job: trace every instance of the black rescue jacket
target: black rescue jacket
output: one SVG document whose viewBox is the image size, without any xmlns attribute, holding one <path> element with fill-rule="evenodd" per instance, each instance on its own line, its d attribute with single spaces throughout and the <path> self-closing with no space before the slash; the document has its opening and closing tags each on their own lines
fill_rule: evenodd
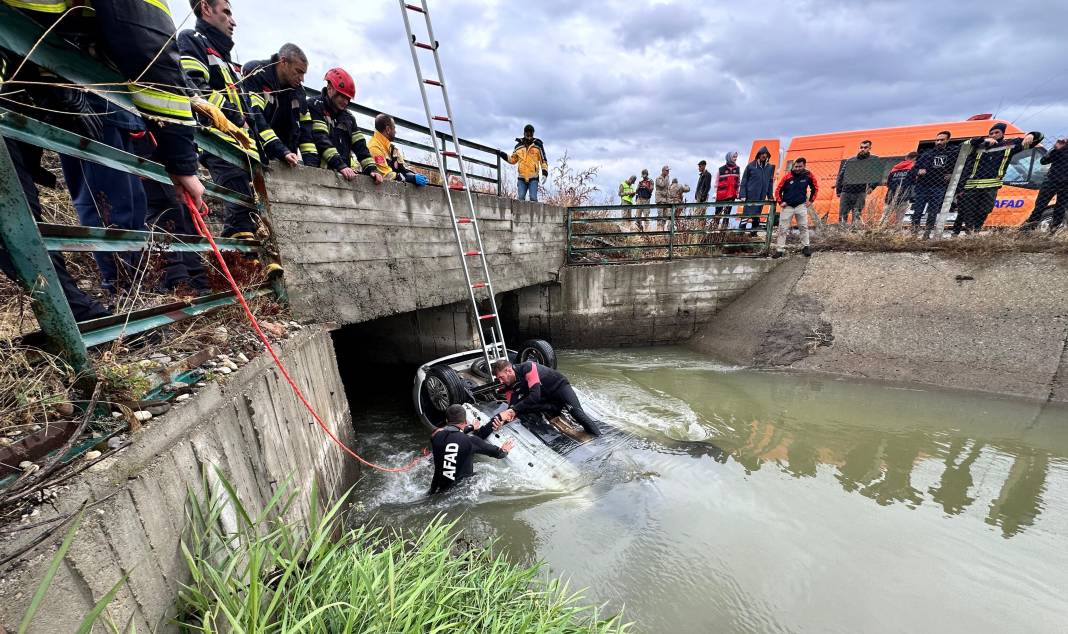
<svg viewBox="0 0 1068 634">
<path fill-rule="evenodd" d="M 248 95 L 250 106 L 249 118 L 263 145 L 266 159 L 283 160 L 287 154 L 300 151 L 305 163 L 318 164 L 318 155 L 312 136 L 312 122 L 303 88 L 291 88 L 283 86 L 274 69 L 279 60 L 276 53 L 270 60 L 248 62 L 243 68 L 242 91 Z"/>
<path fill-rule="evenodd" d="M 336 111 L 324 87 L 321 94 L 309 100 L 308 105 L 312 121 L 312 134 L 318 156 L 304 156 L 305 165 L 326 168 L 336 171 L 349 167 L 368 176 L 376 171 L 376 163 L 368 148 L 366 136 L 357 129 L 355 117 L 347 110 Z"/>
<path fill-rule="evenodd" d="M 516 413 L 520 415 L 529 412 L 541 410 L 557 401 L 554 397 L 558 390 L 570 385 L 568 379 L 561 373 L 548 367 L 531 361 L 513 365 L 517 380 L 515 384 L 506 388 L 505 399 Z"/>
<path fill-rule="evenodd" d="M 472 436 L 451 425 L 436 429 L 433 433 L 431 440 L 434 465 L 434 473 L 429 492 L 431 494 L 448 490 L 461 480 L 473 475 L 473 454 L 482 454 L 503 460 L 507 455 L 503 450 L 477 436 Z"/>
</svg>

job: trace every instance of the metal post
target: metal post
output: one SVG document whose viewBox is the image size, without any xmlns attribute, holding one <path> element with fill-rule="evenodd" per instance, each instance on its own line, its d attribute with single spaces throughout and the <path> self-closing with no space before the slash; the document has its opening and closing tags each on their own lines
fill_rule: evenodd
<svg viewBox="0 0 1068 634">
<path fill-rule="evenodd" d="M 963 177 L 964 167 L 973 150 L 972 144 L 965 142 L 960 148 L 957 160 L 940 209 L 936 220 L 934 232 L 930 239 L 934 240 L 938 240 L 942 238 L 944 233 L 946 218 L 950 212 L 958 186 Z"/>
<path fill-rule="evenodd" d="M 765 247 L 765 254 L 770 254 L 772 246 L 774 229 L 776 222 L 776 203 L 772 200 L 769 210 L 767 220 L 765 224 L 766 228 Z M 755 222 L 759 222 L 758 218 Z"/>
<path fill-rule="evenodd" d="M 41 329 L 71 365 L 77 373 L 92 373 L 88 353 L 77 324 L 62 290 L 56 271 L 35 222 L 31 209 L 23 191 L 6 143 L 0 143 L 0 244 L 9 256 L 16 271 L 24 286 L 29 289 L 33 309 Z"/>
<path fill-rule="evenodd" d="M 669 211 L 669 235 L 668 258 L 669 260 L 673 259 L 673 252 L 674 246 L 676 225 L 675 227 L 676 209 L 672 207 Z"/>
<path fill-rule="evenodd" d="M 566 262 L 570 263 L 572 260 L 572 243 L 573 229 L 572 220 L 574 208 L 570 207 L 566 210 L 567 217 L 566 218 Z"/>
<path fill-rule="evenodd" d="M 502 160 L 499 154 L 497 156 L 496 180 L 497 178 L 497 196 L 503 196 L 503 187 L 502 168 L 503 170 Z"/>
</svg>

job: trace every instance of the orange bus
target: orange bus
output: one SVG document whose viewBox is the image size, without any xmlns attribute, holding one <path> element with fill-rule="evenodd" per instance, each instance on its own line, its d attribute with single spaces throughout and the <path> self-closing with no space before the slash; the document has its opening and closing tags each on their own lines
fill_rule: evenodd
<svg viewBox="0 0 1068 634">
<path fill-rule="evenodd" d="M 884 183 L 892 167 L 913 151 L 922 152 L 932 147 L 935 137 L 941 131 L 946 130 L 952 133 L 951 145 L 958 145 L 971 138 L 986 136 L 991 126 L 1000 121 L 987 115 L 977 115 L 965 121 L 950 122 L 841 132 L 795 137 L 790 142 L 783 157 L 776 161 L 773 150 L 773 161 L 789 169 L 794 158 L 806 157 L 808 169 L 818 178 L 819 191 L 815 205 L 818 214 L 833 223 L 838 220 L 839 198 L 834 191 L 835 182 L 845 160 L 855 156 L 862 140 L 871 140 L 873 157 L 880 163 Z M 1037 147 L 1015 154 L 1007 171 L 994 209 L 985 226 L 1018 226 L 1033 212 L 1038 190 L 1048 171 L 1048 166 L 1040 164 L 1039 159 L 1046 154 L 1045 148 Z M 878 186 L 869 196 L 863 218 L 869 220 L 882 212 L 886 186 Z M 751 161 L 761 146 L 778 147 L 780 141 L 763 139 L 754 141 L 750 153 Z M 1027 134 L 1007 121 L 1006 137 L 1021 137 Z M 1044 212 L 1042 222 L 1050 222 L 1053 207 L 1049 206 Z M 777 183 L 783 173 L 777 167 L 775 179 Z"/>
</svg>

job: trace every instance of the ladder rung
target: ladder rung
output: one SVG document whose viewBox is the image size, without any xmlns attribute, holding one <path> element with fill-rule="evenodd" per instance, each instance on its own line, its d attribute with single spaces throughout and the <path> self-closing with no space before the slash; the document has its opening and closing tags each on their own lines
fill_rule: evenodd
<svg viewBox="0 0 1068 634">
<path fill-rule="evenodd" d="M 489 314 L 485 315 L 481 315 L 479 316 L 479 320 L 483 320 L 494 319 L 496 316 L 496 314 Z"/>
<path fill-rule="evenodd" d="M 446 116 L 438 115 L 431 117 L 436 121 L 448 122 L 451 120 Z"/>
<path fill-rule="evenodd" d="M 482 255 L 482 252 L 478 251 L 469 251 L 464 253 L 464 255 L 469 257 L 478 256 Z"/>
<path fill-rule="evenodd" d="M 424 49 L 433 51 L 437 48 L 436 43 L 433 45 L 417 41 L 413 43 L 416 47 Z"/>
<path fill-rule="evenodd" d="M 454 157 L 458 158 L 459 154 L 453 151 L 443 150 L 442 149 L 441 153 L 443 156 L 450 157 Z"/>
<path fill-rule="evenodd" d="M 472 223 L 472 219 L 470 218 L 458 218 L 457 221 L 458 224 L 470 224 Z"/>
<path fill-rule="evenodd" d="M 421 13 L 426 13 L 422 7 L 410 4 L 405 4 L 405 7 L 410 10 L 413 11 Z"/>
<path fill-rule="evenodd" d="M 473 283 L 471 287 L 472 289 L 476 289 L 487 288 L 487 284 L 483 282 L 479 282 L 477 283 Z"/>
<path fill-rule="evenodd" d="M 442 86 L 442 83 L 439 81 L 431 79 L 425 79 L 424 82 L 425 83 L 429 85 L 438 86 Z"/>
</svg>

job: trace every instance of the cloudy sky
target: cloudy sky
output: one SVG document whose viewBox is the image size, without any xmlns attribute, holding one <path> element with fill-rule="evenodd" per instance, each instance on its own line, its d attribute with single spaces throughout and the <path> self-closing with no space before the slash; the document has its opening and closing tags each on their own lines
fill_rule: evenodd
<svg viewBox="0 0 1068 634">
<path fill-rule="evenodd" d="M 1062 0 L 1030 0 L 1024 14 L 1008 12 L 1013 3 L 989 0 L 956 1 L 766 0 L 759 2 L 658 1 L 646 2 L 551 0 L 429 0 L 461 136 L 510 150 L 525 123 L 534 123 L 553 160 L 566 150 L 578 166 L 599 166 L 599 186 L 614 193 L 620 180 L 644 167 L 654 171 L 667 162 L 682 182 L 694 183 L 695 162 L 703 157 L 717 167 L 728 150 L 740 150 L 744 162 L 753 138 L 782 138 L 841 130 L 957 120 L 985 111 L 1048 134 L 1068 134 L 1068 53 L 1063 36 L 1068 10 Z M 318 87 L 325 70 L 338 64 L 356 75 L 359 102 L 415 121 L 425 121 L 397 2 L 386 0 L 322 0 L 312 3 L 272 0 L 232 0 L 238 24 L 236 53 L 242 61 L 265 57 L 287 39 L 301 45 L 311 58 L 307 84 Z"/>
</svg>

